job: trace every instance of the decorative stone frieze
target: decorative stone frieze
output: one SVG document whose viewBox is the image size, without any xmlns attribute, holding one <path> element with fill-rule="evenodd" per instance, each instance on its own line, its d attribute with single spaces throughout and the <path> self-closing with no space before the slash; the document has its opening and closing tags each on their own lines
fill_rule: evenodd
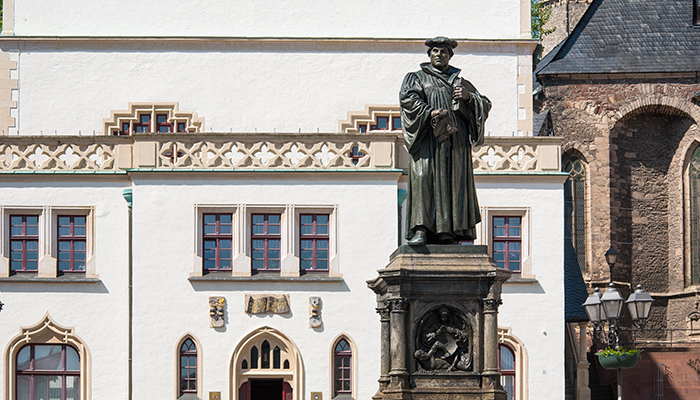
<svg viewBox="0 0 700 400">
<path fill-rule="evenodd" d="M 377 132 L 370 134 L 320 134 L 314 135 L 274 134 L 227 134 L 223 133 L 195 134 L 174 133 L 156 134 L 138 134 L 131 136 L 26 136 L 4 137 L 0 144 L 0 171 L 118 171 L 132 168 L 228 170 L 233 169 L 355 170 L 407 168 L 408 155 L 399 134 L 395 132 Z M 561 139 L 549 137 L 487 137 L 484 145 L 473 150 L 474 170 L 478 172 L 560 172 Z"/>
</svg>

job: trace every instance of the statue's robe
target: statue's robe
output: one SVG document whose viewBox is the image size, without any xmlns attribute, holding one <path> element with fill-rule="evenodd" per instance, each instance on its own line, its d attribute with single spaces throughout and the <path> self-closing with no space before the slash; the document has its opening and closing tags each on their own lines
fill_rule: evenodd
<svg viewBox="0 0 700 400">
<path fill-rule="evenodd" d="M 481 221 L 473 174 L 471 148 L 483 143 L 485 121 L 492 104 L 486 97 L 479 94 L 470 83 L 464 80 L 464 86 L 472 95 L 469 100 L 459 100 L 465 102 L 469 119 L 465 121 L 454 113 L 452 103 L 454 82 L 461 70 L 451 67 L 444 74 L 433 68 L 430 63 L 423 63 L 420 71 L 408 73 L 401 86 L 400 95 L 401 116 L 404 141 L 410 156 L 409 181 L 407 195 L 406 218 L 406 238 L 411 239 L 419 226 L 425 227 L 428 231 L 430 243 L 435 241 L 434 235 L 449 233 L 457 240 L 473 240 L 476 234 L 475 225 Z M 441 144 L 434 135 L 431 123 L 431 112 L 438 109 L 448 110 L 448 116 L 455 124 L 459 131 Z"/>
</svg>

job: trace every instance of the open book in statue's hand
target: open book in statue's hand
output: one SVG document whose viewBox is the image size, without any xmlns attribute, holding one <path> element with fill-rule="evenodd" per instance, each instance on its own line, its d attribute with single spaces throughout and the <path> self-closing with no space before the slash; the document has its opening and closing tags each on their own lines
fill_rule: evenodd
<svg viewBox="0 0 700 400">
<path fill-rule="evenodd" d="M 431 118 L 431 125 L 433 128 L 433 135 L 437 138 L 439 143 L 443 142 L 454 134 L 458 132 L 458 129 L 453 121 L 449 117 L 439 114 Z"/>
</svg>

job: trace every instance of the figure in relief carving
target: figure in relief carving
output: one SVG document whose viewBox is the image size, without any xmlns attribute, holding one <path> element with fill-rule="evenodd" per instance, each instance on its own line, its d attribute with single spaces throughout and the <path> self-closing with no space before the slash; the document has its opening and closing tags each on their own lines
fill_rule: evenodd
<svg viewBox="0 0 700 400">
<path fill-rule="evenodd" d="M 419 370 L 435 371 L 440 370 L 452 371 L 457 370 L 466 371 L 471 370 L 472 358 L 471 338 L 472 334 L 470 326 L 467 319 L 443 307 L 438 310 L 428 314 L 421 321 L 418 333 L 417 349 L 414 354 Z"/>
<path fill-rule="evenodd" d="M 457 44 L 455 40 L 444 37 L 436 37 L 425 42 L 431 62 L 421 64 L 421 70 L 407 74 L 401 86 L 400 99 L 403 138 L 410 157 L 409 178 L 407 196 L 406 236 L 409 245 L 419 246 L 431 243 L 447 244 L 474 239 L 476 234 L 475 225 L 481 221 L 474 180 L 471 149 L 483 143 L 484 125 L 491 107 L 491 101 L 479 93 L 470 82 L 459 77 L 460 70 L 449 65 L 449 61 Z"/>
</svg>

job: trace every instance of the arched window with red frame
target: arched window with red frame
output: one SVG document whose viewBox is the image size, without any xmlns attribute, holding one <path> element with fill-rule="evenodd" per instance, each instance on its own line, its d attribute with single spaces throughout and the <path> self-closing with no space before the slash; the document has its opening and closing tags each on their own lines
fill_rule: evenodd
<svg viewBox="0 0 700 400">
<path fill-rule="evenodd" d="M 179 350 L 180 358 L 180 396 L 186 393 L 197 393 L 197 349 L 193 340 L 189 338 L 182 343 Z"/>
<path fill-rule="evenodd" d="M 342 338 L 337 341 L 334 347 L 334 374 L 333 397 L 343 394 L 352 395 L 352 350 L 349 343 L 346 339 Z"/>
<path fill-rule="evenodd" d="M 501 384 L 503 388 L 507 393 L 507 400 L 514 400 L 515 392 L 516 373 L 515 368 L 515 353 L 507 346 L 499 343 L 499 361 L 498 365 L 501 376 Z"/>
<path fill-rule="evenodd" d="M 16 400 L 36 400 L 45 399 L 68 400 L 80 400 L 80 357 L 78 351 L 69 345 L 30 344 L 25 346 L 16 354 Z"/>
</svg>

